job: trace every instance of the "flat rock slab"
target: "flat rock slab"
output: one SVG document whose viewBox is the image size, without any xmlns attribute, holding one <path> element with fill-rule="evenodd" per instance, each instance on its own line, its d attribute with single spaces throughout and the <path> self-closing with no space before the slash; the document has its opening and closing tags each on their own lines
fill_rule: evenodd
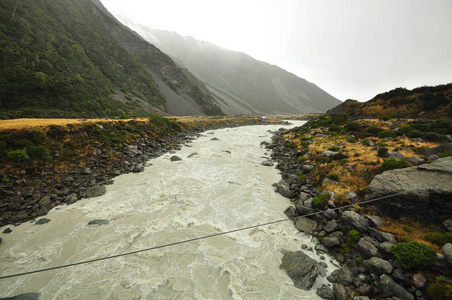
<svg viewBox="0 0 452 300">
<path fill-rule="evenodd" d="M 404 194 L 391 197 L 374 203 L 383 211 L 395 217 L 399 217 L 408 216 L 430 221 L 441 222 L 452 217 L 452 157 L 447 157 L 439 159 L 432 163 L 414 167 L 387 171 L 375 177 L 369 185 L 367 199 L 372 199 L 402 193 Z"/>
</svg>

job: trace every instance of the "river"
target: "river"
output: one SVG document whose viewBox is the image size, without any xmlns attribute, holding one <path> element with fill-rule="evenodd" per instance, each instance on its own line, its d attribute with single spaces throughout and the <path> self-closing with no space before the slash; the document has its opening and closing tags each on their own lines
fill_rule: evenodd
<svg viewBox="0 0 452 300">
<path fill-rule="evenodd" d="M 283 212 L 291 202 L 276 193 L 271 185 L 281 179 L 277 169 L 260 164 L 271 154 L 259 143 L 271 140 L 272 132 L 282 125 L 261 126 L 247 126 L 209 131 L 174 154 L 169 153 L 150 161 L 144 172 L 117 176 L 105 195 L 54 208 L 46 217 L 51 219 L 50 223 L 38 225 L 28 222 L 16 227 L 4 226 L 13 228 L 12 234 L 2 234 L 3 242 L 0 246 L 0 276 L 40 269 L 138 250 L 286 218 Z M 319 276 L 315 285 L 309 292 L 295 288 L 290 278 L 279 267 L 284 251 L 300 251 L 303 244 L 313 247 L 310 237 L 298 232 L 291 221 L 271 225 L 103 261 L 35 274 L 0 280 L 0 298 L 30 292 L 41 293 L 41 299 L 322 299 L 316 295 L 316 288 L 328 281 Z M 94 219 L 110 220 L 108 225 L 87 225 Z M 319 262 L 321 258 L 313 252 L 306 252 Z M 328 272 L 335 268 L 327 257 Z M 172 155 L 178 155 L 182 161 L 170 161 Z M 295 125 L 285 125 L 286 129 Z"/>
</svg>

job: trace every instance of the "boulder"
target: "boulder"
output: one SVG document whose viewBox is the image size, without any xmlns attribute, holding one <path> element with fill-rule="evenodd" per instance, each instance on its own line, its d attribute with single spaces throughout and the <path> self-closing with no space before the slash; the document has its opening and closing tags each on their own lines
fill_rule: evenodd
<svg viewBox="0 0 452 300">
<path fill-rule="evenodd" d="M 106 187 L 104 186 L 94 186 L 87 189 L 85 194 L 86 198 L 90 198 L 97 197 L 104 195 L 106 192 Z"/>
<path fill-rule="evenodd" d="M 272 166 L 275 164 L 270 160 L 266 160 L 261 163 L 263 166 Z"/>
<path fill-rule="evenodd" d="M 305 290 L 309 290 L 314 283 L 318 275 L 319 266 L 317 262 L 309 257 L 304 252 L 300 251 L 294 252 L 289 252 L 284 255 L 280 267 L 286 271 L 289 277 L 293 280 L 295 287 Z"/>
<path fill-rule="evenodd" d="M 400 160 L 406 160 L 406 157 L 402 154 L 398 152 L 391 152 L 386 155 L 388 156 L 386 157 L 395 159 Z"/>
<path fill-rule="evenodd" d="M 432 155 L 438 155 L 447 150 L 452 150 L 452 143 L 448 143 L 450 144 L 445 144 L 432 148 L 425 149 L 421 149 L 416 153 L 418 154 L 425 157 L 428 157 Z"/>
<path fill-rule="evenodd" d="M 110 223 L 110 221 L 108 220 L 102 219 L 98 219 L 100 220 L 93 220 L 88 223 L 88 225 L 106 225 Z"/>
<path fill-rule="evenodd" d="M 287 198 L 291 198 L 293 196 L 293 192 L 291 191 L 290 186 L 285 180 L 281 180 L 281 181 L 275 184 L 272 185 L 275 187 L 276 187 L 276 192 L 280 194 L 282 196 Z"/>
<path fill-rule="evenodd" d="M 180 161 L 183 159 L 178 156 L 174 155 L 175 156 L 171 156 L 170 161 L 174 162 L 175 161 Z"/>
<path fill-rule="evenodd" d="M 317 290 L 317 295 L 324 299 L 333 300 L 334 298 L 334 292 L 331 288 L 324 284 Z"/>
<path fill-rule="evenodd" d="M 377 227 L 383 225 L 385 221 L 381 218 L 377 216 L 366 216 L 366 218 L 369 222 L 371 227 Z"/>
<path fill-rule="evenodd" d="M 358 195 L 354 192 L 350 191 L 345 193 L 345 197 L 353 203 L 357 202 L 358 198 Z"/>
<path fill-rule="evenodd" d="M 304 174 L 308 174 L 312 171 L 311 170 L 315 168 L 315 166 L 313 165 L 303 165 L 301 171 L 302 169 L 302 173 Z"/>
<path fill-rule="evenodd" d="M 383 232 L 372 228 L 369 228 L 370 236 L 376 239 L 380 242 L 382 243 L 387 242 L 391 244 L 396 244 L 397 242 L 394 236 L 390 233 Z"/>
<path fill-rule="evenodd" d="M 33 224 L 35 225 L 41 225 L 49 223 L 51 220 L 47 218 L 42 218 L 38 220 L 38 221 Z"/>
<path fill-rule="evenodd" d="M 78 199 L 76 194 L 74 193 L 72 193 L 66 197 L 65 200 L 66 203 L 69 204 L 75 203 Z"/>
<path fill-rule="evenodd" d="M 446 243 L 448 244 L 445 244 L 442 250 L 444 256 L 447 261 L 452 265 L 452 244 L 450 243 Z"/>
<path fill-rule="evenodd" d="M 413 165 L 416 166 L 423 164 L 425 161 L 425 160 L 419 157 L 414 156 L 412 157 L 407 158 L 407 161 Z"/>
<path fill-rule="evenodd" d="M 325 237 L 321 239 L 321 242 L 325 247 L 330 248 L 336 247 L 340 245 L 340 242 L 338 238 L 333 236 L 328 236 L 330 237 Z"/>
<path fill-rule="evenodd" d="M 396 195 L 374 203 L 384 212 L 393 217 L 399 218 L 407 216 L 421 220 L 439 222 L 452 218 L 452 157 L 446 157 L 437 160 L 430 164 L 425 164 L 420 166 L 388 171 L 376 176 L 368 186 L 368 192 L 367 199 L 373 199 L 392 195 Z"/>
<path fill-rule="evenodd" d="M 350 289 L 340 284 L 335 283 L 333 284 L 334 298 L 336 300 L 353 300 L 354 298 L 354 296 L 352 296 Z"/>
<path fill-rule="evenodd" d="M 339 224 L 335 221 L 337 220 L 331 220 L 324 226 L 324 230 L 329 233 L 339 230 L 340 228 Z"/>
<path fill-rule="evenodd" d="M 137 173 L 144 172 L 144 166 L 141 164 L 137 164 L 137 166 L 136 164 L 132 170 L 133 173 Z"/>
<path fill-rule="evenodd" d="M 347 211 L 342 214 L 342 219 L 350 225 L 356 229 L 361 232 L 366 233 L 368 232 L 369 224 L 369 223 L 366 218 L 362 216 L 355 212 L 349 211 Z"/>
<path fill-rule="evenodd" d="M 417 273 L 412 276 L 411 280 L 412 286 L 413 284 L 416 288 L 417 289 L 423 289 L 426 287 L 427 283 L 427 278 L 423 275 L 419 273 Z"/>
<path fill-rule="evenodd" d="M 338 283 L 345 285 L 351 285 L 353 282 L 353 274 L 350 269 L 348 265 L 343 265 L 339 270 L 337 274 L 337 277 Z"/>
<path fill-rule="evenodd" d="M 377 247 L 370 241 L 369 241 L 368 237 L 365 237 L 360 239 L 357 245 L 359 251 L 364 258 L 369 258 L 379 256 L 379 252 Z"/>
<path fill-rule="evenodd" d="M 400 285 L 395 282 L 391 277 L 385 274 L 384 274 L 380 276 L 380 283 L 381 295 L 383 298 L 387 298 L 391 297 L 396 296 L 404 300 L 413 300 L 415 299 L 413 295 L 412 295 Z"/>
<path fill-rule="evenodd" d="M 369 270 L 372 273 L 380 275 L 383 274 L 389 274 L 393 271 L 393 267 L 392 264 L 385 260 L 377 257 L 373 257 L 363 262 L 364 264 Z"/>
<path fill-rule="evenodd" d="M 443 223 L 444 227 L 448 230 L 446 231 L 452 231 L 452 219 L 448 219 L 444 221 Z"/>
<path fill-rule="evenodd" d="M 335 151 L 327 150 L 323 152 L 322 155 L 323 156 L 329 157 L 332 156 L 339 154 L 339 152 Z"/>
<path fill-rule="evenodd" d="M 295 224 L 295 228 L 301 232 L 305 232 L 307 234 L 311 234 L 316 227 L 316 222 L 308 218 L 304 217 L 301 217 L 297 219 Z"/>
</svg>

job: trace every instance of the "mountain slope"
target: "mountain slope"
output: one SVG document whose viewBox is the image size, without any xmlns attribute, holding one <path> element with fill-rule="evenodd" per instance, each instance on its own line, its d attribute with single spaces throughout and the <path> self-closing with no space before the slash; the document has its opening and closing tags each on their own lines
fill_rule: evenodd
<svg viewBox="0 0 452 300">
<path fill-rule="evenodd" d="M 385 117 L 422 118 L 437 119 L 444 118 L 448 118 L 452 117 L 452 84 L 440 85 L 434 87 L 430 86 L 419 87 L 412 90 L 408 90 L 404 88 L 397 88 L 388 92 L 382 93 L 377 95 L 372 99 L 366 102 L 361 103 L 355 100 L 348 100 L 336 107 L 328 111 L 327 114 L 346 114 L 350 117 L 359 118 L 380 118 Z"/>
<path fill-rule="evenodd" d="M 152 29 L 139 25 L 124 17 L 118 16 L 118 19 L 180 63 L 184 65 L 192 72 L 207 84 L 212 93 L 223 100 L 216 101 L 226 113 L 248 113 L 252 112 L 261 113 L 300 113 L 323 112 L 341 103 L 341 102 L 315 85 L 280 68 L 254 59 L 246 54 L 226 50 L 209 43 L 199 41 L 189 37 L 184 37 L 172 32 Z"/>
<path fill-rule="evenodd" d="M 98 0 L 54 0 L 50 1 L 40 0 L 1 0 L 0 5 L 0 93 L 0 107 L 3 115 L 18 116 L 117 116 L 124 114 L 145 115 L 158 111 L 170 111 L 169 103 L 177 108 L 181 98 L 185 99 L 201 113 L 222 113 L 219 109 L 197 83 L 189 81 L 182 70 L 178 68 L 170 58 L 129 30 L 109 15 Z M 167 100 L 161 90 L 167 90 L 157 86 L 156 81 L 165 86 L 171 84 L 172 102 Z M 160 80 L 164 69 L 168 75 Z M 126 45 L 139 45 L 132 49 Z M 153 79 L 153 71 L 159 78 Z"/>
</svg>

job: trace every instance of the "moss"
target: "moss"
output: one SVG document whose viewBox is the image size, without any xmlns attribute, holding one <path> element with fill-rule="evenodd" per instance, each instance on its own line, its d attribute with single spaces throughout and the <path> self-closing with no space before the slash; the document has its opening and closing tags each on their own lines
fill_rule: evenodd
<svg viewBox="0 0 452 300">
<path fill-rule="evenodd" d="M 324 209 L 330 199 L 330 195 L 325 193 L 320 193 L 316 198 L 315 196 L 312 200 L 312 203 L 313 207 L 317 209 Z"/>
</svg>

